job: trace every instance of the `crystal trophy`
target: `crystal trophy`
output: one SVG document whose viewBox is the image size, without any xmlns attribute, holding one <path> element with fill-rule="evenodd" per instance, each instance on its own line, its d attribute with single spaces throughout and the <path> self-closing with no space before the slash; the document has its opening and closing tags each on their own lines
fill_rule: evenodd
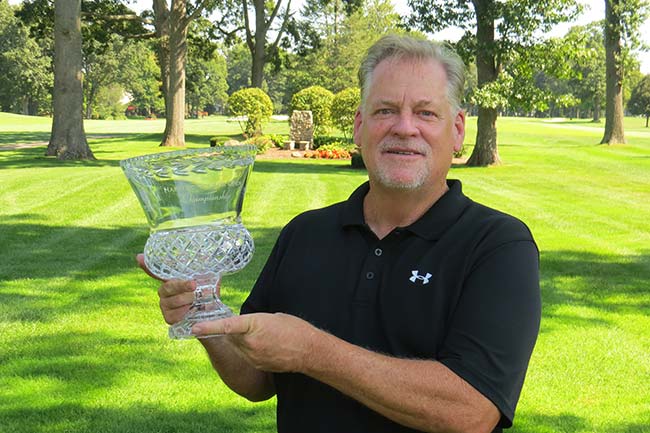
<svg viewBox="0 0 650 433">
<path fill-rule="evenodd" d="M 194 323 L 233 316 L 232 310 L 222 303 L 217 294 L 217 286 L 222 275 L 237 272 L 250 263 L 254 250 L 254 243 L 250 234 L 241 222 L 241 212 L 247 181 L 252 170 L 256 150 L 254 146 L 241 145 L 237 146 L 223 146 L 207 149 L 191 149 L 146 155 L 123 160 L 120 164 L 146 215 L 149 225 L 150 233 L 144 249 L 144 258 L 147 268 L 155 275 L 163 280 L 176 279 L 196 281 L 195 298 L 191 308 L 181 321 L 169 327 L 169 336 L 173 339 L 193 338 L 191 330 Z"/>
</svg>

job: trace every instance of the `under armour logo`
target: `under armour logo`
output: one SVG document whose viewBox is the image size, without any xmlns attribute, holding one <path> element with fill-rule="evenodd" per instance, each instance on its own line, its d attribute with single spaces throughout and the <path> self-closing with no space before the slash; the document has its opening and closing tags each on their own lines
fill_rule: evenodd
<svg viewBox="0 0 650 433">
<path fill-rule="evenodd" d="M 426 273 L 426 275 L 419 275 L 419 271 L 417 270 L 412 270 L 412 275 L 409 279 L 410 281 L 414 283 L 418 280 L 421 280 L 422 284 L 423 285 L 424 285 L 428 284 L 430 279 L 433 275 L 429 273 Z"/>
</svg>

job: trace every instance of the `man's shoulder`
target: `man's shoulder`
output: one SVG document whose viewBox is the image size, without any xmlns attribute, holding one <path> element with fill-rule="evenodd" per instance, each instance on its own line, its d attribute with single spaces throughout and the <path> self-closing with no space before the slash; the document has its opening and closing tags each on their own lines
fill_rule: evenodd
<svg viewBox="0 0 650 433">
<path fill-rule="evenodd" d="M 335 203 L 322 208 L 308 210 L 301 213 L 294 217 L 286 226 L 296 226 L 311 225 L 326 222 L 334 222 L 338 221 L 341 213 L 346 203 L 345 201 L 341 202 Z"/>
<path fill-rule="evenodd" d="M 473 230 L 484 233 L 484 236 L 488 236 L 492 238 L 498 237 L 505 241 L 528 240 L 533 241 L 533 236 L 528 226 L 519 218 L 508 213 L 474 201 L 473 200 L 461 219 L 465 225 L 473 228 Z"/>
</svg>

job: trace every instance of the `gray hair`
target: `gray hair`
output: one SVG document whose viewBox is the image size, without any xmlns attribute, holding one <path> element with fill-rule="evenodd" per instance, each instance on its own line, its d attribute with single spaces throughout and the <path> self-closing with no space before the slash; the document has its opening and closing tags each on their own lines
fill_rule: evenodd
<svg viewBox="0 0 650 433">
<path fill-rule="evenodd" d="M 447 81 L 447 98 L 453 110 L 458 111 L 461 107 L 461 101 L 464 93 L 465 73 L 465 66 L 460 57 L 451 49 L 439 43 L 413 37 L 390 34 L 382 37 L 369 48 L 359 67 L 358 75 L 361 92 L 361 108 L 365 107 L 373 72 L 380 62 L 388 58 L 395 59 L 433 60 L 439 62 L 446 71 Z"/>
</svg>

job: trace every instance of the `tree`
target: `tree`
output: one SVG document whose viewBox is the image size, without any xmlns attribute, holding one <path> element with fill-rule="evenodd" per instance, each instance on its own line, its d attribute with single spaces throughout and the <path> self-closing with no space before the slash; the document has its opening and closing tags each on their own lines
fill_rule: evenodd
<svg viewBox="0 0 650 433">
<path fill-rule="evenodd" d="M 239 90 L 231 95 L 228 100 L 228 108 L 232 115 L 241 118 L 245 118 L 244 124 L 240 120 L 240 126 L 243 132 L 248 138 L 261 135 L 262 133 L 262 125 L 269 120 L 273 112 L 273 103 L 266 93 L 259 88 L 253 87 Z"/>
<path fill-rule="evenodd" d="M 456 0 L 407 0 L 414 13 L 409 21 L 425 31 L 434 32 L 449 26 L 458 26 L 466 30 L 465 39 L 473 39 L 474 55 L 477 67 L 478 87 L 498 91 L 501 86 L 496 85 L 503 68 L 503 60 L 511 50 L 523 50 L 534 41 L 536 33 L 546 31 L 555 23 L 571 20 L 578 11 L 577 1 L 573 0 L 548 0 L 530 1 L 506 0 L 502 1 L 490 0 L 472 0 L 472 2 L 460 2 Z M 498 153 L 496 123 L 498 111 L 495 106 L 478 101 L 478 125 L 475 146 L 467 164 L 471 166 L 484 166 L 501 162 Z M 475 34 L 466 31 L 475 27 Z"/>
<path fill-rule="evenodd" d="M 636 34 L 639 26 L 646 18 L 648 11 L 648 3 L 643 0 L 605 0 L 605 42 L 606 64 L 606 118 L 605 129 L 601 144 L 610 144 L 625 143 L 623 120 L 623 98 L 624 66 L 623 40 L 627 38 L 632 45 L 639 45 Z"/>
<path fill-rule="evenodd" d="M 153 0 L 154 24 L 155 30 L 159 43 L 158 55 L 161 69 L 162 87 L 165 103 L 165 115 L 166 119 L 165 128 L 160 146 L 174 146 L 185 147 L 184 128 L 186 80 L 187 38 L 190 23 L 213 5 L 209 0 L 202 0 L 193 5 L 186 0 L 171 0 L 171 6 L 168 5 L 166 0 Z"/>
<path fill-rule="evenodd" d="M 317 37 L 310 42 L 315 48 L 302 47 L 302 53 L 293 58 L 292 72 L 288 77 L 287 92 L 289 96 L 304 88 L 315 85 L 321 86 L 336 92 L 346 88 L 358 86 L 357 69 L 366 50 L 385 33 L 403 33 L 400 17 L 389 0 L 369 0 L 362 9 L 352 2 L 347 2 L 339 10 L 333 9 L 331 3 L 322 10 L 317 8 L 305 17 Z M 319 0 L 313 0 L 320 4 Z M 345 13 L 341 13 L 342 8 Z"/>
<path fill-rule="evenodd" d="M 630 99 L 628 102 L 627 106 L 631 114 L 645 116 L 646 122 L 644 127 L 648 128 L 650 116 L 650 73 L 649 75 L 645 75 L 632 91 Z"/>
<path fill-rule="evenodd" d="M 570 85 L 576 97 L 580 99 L 580 109 L 591 112 L 593 121 L 599 123 L 603 104 L 605 100 L 605 57 L 603 27 L 603 21 L 583 26 L 572 27 L 563 39 L 566 45 L 575 47 L 567 58 L 573 69 L 578 72 L 578 76 L 570 80 Z"/>
<path fill-rule="evenodd" d="M 245 38 L 246 44 L 250 52 L 252 61 L 251 76 L 251 86 L 261 88 L 264 78 L 264 67 L 266 63 L 273 56 L 277 54 L 278 45 L 285 31 L 290 15 L 290 10 L 291 0 L 288 1 L 282 16 L 280 26 L 276 31 L 275 40 L 270 44 L 267 43 L 267 38 L 272 25 L 280 10 L 282 0 L 271 1 L 259 0 L 252 0 L 254 10 L 255 22 L 254 33 L 251 27 L 249 16 L 249 8 L 247 0 L 242 0 L 242 10 L 245 27 Z"/>
<path fill-rule="evenodd" d="M 346 88 L 334 95 L 331 107 L 331 116 L 333 124 L 341 131 L 346 139 L 351 139 L 353 131 L 353 125 L 356 112 L 359 108 L 361 96 L 359 87 L 352 87 L 350 88 Z"/>
<path fill-rule="evenodd" d="M 84 131 L 82 114 L 83 100 L 82 77 L 82 49 L 80 13 L 81 9 L 81 0 L 55 0 L 54 40 L 55 44 L 54 77 L 53 110 L 53 119 L 51 135 L 46 154 L 63 160 L 74 159 L 95 159 L 93 154 L 88 145 Z"/>
<path fill-rule="evenodd" d="M 227 70 L 225 58 L 216 49 L 211 52 L 202 54 L 190 44 L 190 51 L 192 54 L 189 58 L 187 66 L 187 101 L 191 113 L 195 114 L 199 111 L 204 111 L 208 106 L 212 107 L 211 112 L 224 106 L 228 96 L 226 92 L 228 87 L 226 80 Z"/>
<path fill-rule="evenodd" d="M 50 70 L 50 60 L 42 54 L 37 42 L 30 37 L 28 30 L 19 19 L 14 16 L 14 12 L 7 2 L 0 1 L 0 71 L 0 110 L 18 112 L 25 114 L 38 114 L 42 112 L 50 112 L 50 90 L 53 79 Z"/>
<path fill-rule="evenodd" d="M 122 66 L 120 71 L 119 78 L 126 91 L 130 94 L 131 98 L 130 102 L 136 109 L 138 114 L 150 117 L 164 112 L 165 107 L 164 98 L 162 97 L 161 88 L 160 68 L 156 61 L 156 56 L 153 50 L 143 41 L 136 41 L 127 44 L 119 53 L 119 62 Z"/>
</svg>

